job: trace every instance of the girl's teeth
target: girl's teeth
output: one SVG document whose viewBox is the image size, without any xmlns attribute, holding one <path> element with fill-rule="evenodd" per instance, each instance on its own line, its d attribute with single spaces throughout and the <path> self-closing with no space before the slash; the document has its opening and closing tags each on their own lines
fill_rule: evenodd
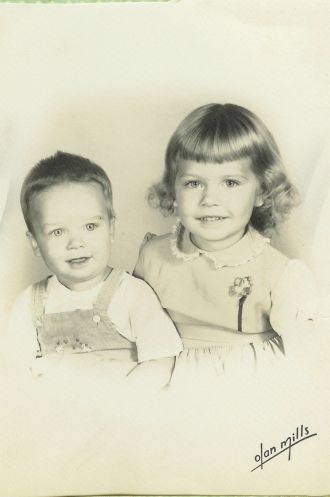
<svg viewBox="0 0 330 497">
<path fill-rule="evenodd" d="M 213 216 L 211 217 L 204 217 L 200 219 L 203 221 L 214 221 L 219 220 L 224 218 L 220 217 Z"/>
</svg>

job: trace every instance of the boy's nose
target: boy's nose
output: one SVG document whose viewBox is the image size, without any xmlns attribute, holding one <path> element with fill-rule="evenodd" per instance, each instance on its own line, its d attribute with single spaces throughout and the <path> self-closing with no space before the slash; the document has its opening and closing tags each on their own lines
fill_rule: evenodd
<svg viewBox="0 0 330 497">
<path fill-rule="evenodd" d="M 71 234 L 68 240 L 67 245 L 67 249 L 76 249 L 84 246 L 85 244 L 82 236 L 78 234 Z"/>
</svg>

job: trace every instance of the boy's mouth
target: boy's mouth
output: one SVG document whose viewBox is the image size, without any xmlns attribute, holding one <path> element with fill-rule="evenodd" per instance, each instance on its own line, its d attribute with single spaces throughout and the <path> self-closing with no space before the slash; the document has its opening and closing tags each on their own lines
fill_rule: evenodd
<svg viewBox="0 0 330 497">
<path fill-rule="evenodd" d="M 77 258 L 73 258 L 66 261 L 68 263 L 71 265 L 81 265 L 89 261 L 90 257 L 81 257 Z"/>
</svg>

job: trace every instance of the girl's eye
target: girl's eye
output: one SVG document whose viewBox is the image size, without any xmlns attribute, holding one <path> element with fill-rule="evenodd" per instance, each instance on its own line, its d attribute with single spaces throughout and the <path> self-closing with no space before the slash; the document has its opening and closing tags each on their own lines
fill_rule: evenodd
<svg viewBox="0 0 330 497">
<path fill-rule="evenodd" d="M 188 187 L 189 188 L 199 188 L 201 186 L 201 182 L 197 180 L 189 180 L 191 181 L 187 181 L 184 186 Z"/>
<path fill-rule="evenodd" d="M 87 225 L 86 223 L 86 228 L 88 231 L 92 231 L 95 230 L 96 226 L 96 224 L 94 223 L 88 223 Z"/>
<path fill-rule="evenodd" d="M 240 185 L 239 181 L 232 179 L 226 179 L 225 182 L 226 187 L 230 188 L 235 187 Z"/>
<path fill-rule="evenodd" d="M 51 234 L 52 235 L 56 237 L 61 236 L 63 234 L 63 230 L 61 229 L 56 229 L 52 231 Z"/>
</svg>

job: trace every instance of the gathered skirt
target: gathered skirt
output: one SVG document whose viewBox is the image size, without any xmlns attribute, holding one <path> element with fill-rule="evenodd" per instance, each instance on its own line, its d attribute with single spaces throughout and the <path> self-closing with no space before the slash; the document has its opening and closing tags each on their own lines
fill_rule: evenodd
<svg viewBox="0 0 330 497">
<path fill-rule="evenodd" d="M 263 341 L 261 340 L 256 343 L 244 343 L 243 345 L 233 344 L 214 344 L 184 340 L 185 348 L 176 359 L 175 367 L 172 376 L 171 383 L 171 387 L 184 387 L 192 384 L 197 385 L 201 383 L 206 384 L 214 382 L 220 383 L 251 378 L 255 378 L 267 374 L 267 372 L 282 365 L 285 360 L 285 350 L 282 338 L 275 333 L 270 339 Z"/>
</svg>

